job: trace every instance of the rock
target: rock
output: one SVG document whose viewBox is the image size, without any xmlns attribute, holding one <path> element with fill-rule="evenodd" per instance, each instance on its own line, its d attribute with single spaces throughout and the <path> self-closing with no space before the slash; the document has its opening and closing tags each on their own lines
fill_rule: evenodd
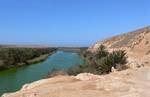
<svg viewBox="0 0 150 97">
<path fill-rule="evenodd" d="M 116 70 L 113 66 L 111 69 L 111 72 L 117 72 L 117 68 Z"/>
<path fill-rule="evenodd" d="M 88 80 L 94 80 L 102 77 L 100 77 L 100 76 L 89 73 L 83 73 L 79 74 L 74 78 L 85 81 Z"/>
</svg>

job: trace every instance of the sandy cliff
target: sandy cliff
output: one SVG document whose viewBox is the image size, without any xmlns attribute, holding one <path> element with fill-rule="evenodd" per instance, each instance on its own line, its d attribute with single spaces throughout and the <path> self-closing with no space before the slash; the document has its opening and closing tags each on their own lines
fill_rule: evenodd
<svg viewBox="0 0 150 97">
<path fill-rule="evenodd" d="M 1 97 L 150 97 L 150 83 L 149 85 L 150 79 L 150 31 L 150 27 L 147 27 L 136 31 L 121 35 L 116 36 L 96 43 L 96 44 L 89 48 L 89 50 L 93 51 L 93 52 L 102 44 L 106 45 L 109 49 L 109 51 L 112 51 L 118 49 L 124 49 L 127 51 L 129 63 L 126 65 L 131 65 L 130 67 L 134 66 L 133 67 L 126 70 L 113 72 L 107 75 L 95 75 L 87 73 L 80 74 L 76 76 L 57 76 L 52 78 L 46 79 L 45 79 L 26 85 L 25 84 L 21 90 L 14 93 L 6 94 L 5 94 Z"/>
</svg>

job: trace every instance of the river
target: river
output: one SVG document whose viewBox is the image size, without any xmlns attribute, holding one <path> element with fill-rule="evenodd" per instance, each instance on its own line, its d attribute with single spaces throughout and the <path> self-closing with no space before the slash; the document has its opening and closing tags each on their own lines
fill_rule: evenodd
<svg viewBox="0 0 150 97">
<path fill-rule="evenodd" d="M 14 92 L 18 90 L 22 87 L 22 85 L 36 81 L 47 77 L 48 73 L 55 69 L 60 70 L 66 70 L 72 66 L 78 64 L 82 64 L 83 62 L 83 61 L 80 56 L 76 53 L 69 52 L 57 51 L 56 53 L 50 56 L 43 62 L 26 66 L 13 68 L 7 70 L 1 71 L 0 72 L 0 95 L 7 92 Z"/>
</svg>

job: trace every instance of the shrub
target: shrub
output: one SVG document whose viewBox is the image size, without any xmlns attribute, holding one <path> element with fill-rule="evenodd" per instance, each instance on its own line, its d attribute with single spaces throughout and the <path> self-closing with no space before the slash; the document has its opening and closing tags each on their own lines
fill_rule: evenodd
<svg viewBox="0 0 150 97">
<path fill-rule="evenodd" d="M 110 53 L 105 49 L 107 48 L 103 45 L 100 45 L 100 46 L 96 52 L 95 55 L 96 59 L 102 59 L 100 58 L 105 57 Z"/>
<path fill-rule="evenodd" d="M 99 70 L 99 74 L 105 74 L 111 72 L 111 68 L 113 67 L 117 69 L 119 69 L 116 67 L 118 67 L 125 64 L 127 62 L 127 58 L 126 53 L 124 50 L 119 50 L 117 51 L 113 51 L 113 52 L 108 54 L 106 57 L 102 57 L 101 59 L 97 59 L 97 61 L 96 62 Z"/>
<path fill-rule="evenodd" d="M 83 72 L 83 69 L 84 65 L 78 65 L 74 66 L 69 69 L 68 69 L 67 73 L 70 75 L 76 75 Z"/>
<path fill-rule="evenodd" d="M 78 65 L 74 66 L 69 69 L 68 69 L 67 73 L 70 75 L 76 75 L 80 73 L 87 72 L 85 73 L 90 73 L 97 74 L 97 69 L 94 68 L 97 68 L 93 65 L 84 64 L 82 65 Z"/>
<path fill-rule="evenodd" d="M 110 72 L 111 72 L 111 68 L 113 67 L 113 63 L 112 58 L 111 60 L 109 56 L 102 58 L 99 62 L 98 66 L 99 72 L 99 74 L 106 74 Z"/>
<path fill-rule="evenodd" d="M 92 73 L 97 74 L 106 74 L 112 71 L 111 70 L 112 67 L 117 68 L 119 66 L 125 66 L 123 65 L 127 62 L 127 58 L 126 53 L 124 50 L 112 51 L 114 52 L 110 53 L 107 51 L 105 46 L 101 45 L 98 49 L 96 53 L 86 52 L 84 54 L 85 58 L 84 56 L 85 61 L 86 61 L 84 65 L 77 65 L 69 69 L 68 72 L 69 75 L 74 75 L 84 72 Z"/>
<path fill-rule="evenodd" d="M 122 65 L 120 64 L 125 64 L 127 62 L 126 58 L 127 60 L 126 52 L 123 50 L 117 50 L 119 51 L 114 51 L 109 55 L 110 59 L 111 61 L 112 59 L 115 69 L 116 67 L 117 64 Z"/>
<path fill-rule="evenodd" d="M 49 72 L 48 73 L 47 78 L 49 78 L 61 75 L 67 75 L 67 74 L 64 70 L 60 70 L 56 68 L 54 68 Z"/>
</svg>

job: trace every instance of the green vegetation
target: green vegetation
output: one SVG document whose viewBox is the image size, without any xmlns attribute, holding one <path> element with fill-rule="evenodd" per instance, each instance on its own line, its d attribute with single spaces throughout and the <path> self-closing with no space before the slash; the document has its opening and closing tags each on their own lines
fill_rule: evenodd
<svg viewBox="0 0 150 97">
<path fill-rule="evenodd" d="M 68 70 L 68 74 L 70 75 L 74 75 L 85 72 L 97 74 L 106 74 L 110 72 L 111 72 L 111 68 L 113 67 L 117 69 L 121 69 L 119 68 L 126 66 L 124 65 L 127 61 L 126 58 L 127 60 L 126 52 L 123 50 L 114 51 L 110 53 L 111 52 L 108 52 L 105 46 L 101 45 L 95 53 L 89 52 L 91 51 L 83 50 L 81 52 L 81 57 L 85 60 L 85 64 L 81 65 L 77 65 L 73 67 L 72 67 Z"/>
<path fill-rule="evenodd" d="M 0 48 L 0 70 L 6 69 L 9 68 L 16 66 L 24 65 L 26 64 L 30 64 L 38 62 L 45 60 L 48 56 L 48 55 L 52 53 L 57 49 L 53 48 Z"/>
</svg>

